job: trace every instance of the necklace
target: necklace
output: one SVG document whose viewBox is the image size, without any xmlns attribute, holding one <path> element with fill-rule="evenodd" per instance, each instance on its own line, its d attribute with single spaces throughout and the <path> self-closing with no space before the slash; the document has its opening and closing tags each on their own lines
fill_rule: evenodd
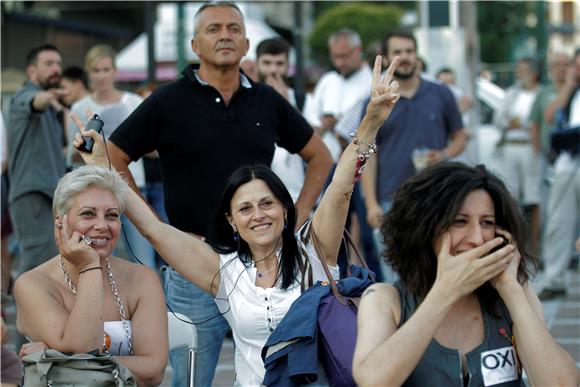
<svg viewBox="0 0 580 387">
<path fill-rule="evenodd" d="M 113 298 L 118 308 L 122 323 L 122 325 L 128 340 L 128 346 L 129 354 L 133 356 L 133 344 L 131 335 L 126 317 L 125 309 L 123 303 L 119 294 L 117 286 L 112 273 L 109 257 L 106 257 L 106 270 L 108 281 L 110 285 Z M 69 274 L 66 269 L 63 256 L 59 256 L 60 260 L 60 267 L 63 272 L 64 277 L 72 294 L 76 299 L 77 293 L 76 286 L 73 284 Z M 106 334 L 104 334 L 104 344 L 106 341 Z"/>
<path fill-rule="evenodd" d="M 257 276 L 258 278 L 262 278 L 264 275 L 273 271 L 278 268 L 278 264 L 275 265 L 275 266 L 268 270 L 263 272 L 257 271 Z"/>
</svg>

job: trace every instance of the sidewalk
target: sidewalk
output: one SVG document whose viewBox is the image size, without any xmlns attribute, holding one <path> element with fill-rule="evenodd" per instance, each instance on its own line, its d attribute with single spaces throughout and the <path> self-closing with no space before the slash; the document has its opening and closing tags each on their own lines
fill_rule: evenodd
<svg viewBox="0 0 580 387">
<path fill-rule="evenodd" d="M 553 300 L 542 302 L 544 308 L 545 320 L 550 332 L 566 351 L 572 355 L 576 362 L 577 367 L 580 368 L 580 271 L 574 270 L 567 273 L 570 278 L 568 290 L 565 297 Z"/>
</svg>

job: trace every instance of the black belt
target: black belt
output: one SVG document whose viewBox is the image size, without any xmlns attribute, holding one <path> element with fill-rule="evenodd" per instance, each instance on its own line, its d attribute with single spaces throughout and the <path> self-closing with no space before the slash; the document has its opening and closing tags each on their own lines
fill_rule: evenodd
<svg viewBox="0 0 580 387">
<path fill-rule="evenodd" d="M 516 144 L 521 145 L 530 144 L 530 140 L 526 140 L 522 139 L 520 140 L 516 139 L 512 139 L 512 140 L 507 139 L 503 141 L 506 144 Z"/>
</svg>

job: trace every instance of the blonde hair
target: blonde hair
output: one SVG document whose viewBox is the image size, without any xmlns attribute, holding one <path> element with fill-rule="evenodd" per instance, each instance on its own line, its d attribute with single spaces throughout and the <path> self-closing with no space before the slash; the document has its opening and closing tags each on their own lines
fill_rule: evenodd
<svg viewBox="0 0 580 387">
<path fill-rule="evenodd" d="M 99 44 L 92 47 L 87 53 L 85 57 L 85 70 L 88 74 L 90 71 L 92 66 L 99 60 L 106 58 L 111 58 L 112 64 L 114 69 L 116 69 L 115 58 L 117 54 L 115 50 L 111 46 L 103 44 Z"/>
<path fill-rule="evenodd" d="M 72 206 L 75 196 L 81 193 L 92 187 L 104 189 L 111 191 L 116 198 L 118 202 L 121 213 L 125 211 L 127 199 L 128 187 L 117 172 L 95 165 L 84 165 L 64 175 L 60 180 L 54 193 L 53 204 L 53 216 L 62 216 L 68 213 Z"/>
</svg>

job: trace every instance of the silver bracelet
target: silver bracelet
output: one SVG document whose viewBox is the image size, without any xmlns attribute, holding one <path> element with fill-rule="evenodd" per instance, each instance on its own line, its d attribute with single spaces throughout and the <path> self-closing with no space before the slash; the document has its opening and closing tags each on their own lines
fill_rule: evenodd
<svg viewBox="0 0 580 387">
<path fill-rule="evenodd" d="M 374 141 L 370 144 L 364 142 L 359 139 L 357 131 L 349 134 L 352 139 L 352 141 L 355 146 L 355 152 L 360 161 L 364 161 L 368 160 L 372 155 L 376 153 L 376 142 Z"/>
</svg>

